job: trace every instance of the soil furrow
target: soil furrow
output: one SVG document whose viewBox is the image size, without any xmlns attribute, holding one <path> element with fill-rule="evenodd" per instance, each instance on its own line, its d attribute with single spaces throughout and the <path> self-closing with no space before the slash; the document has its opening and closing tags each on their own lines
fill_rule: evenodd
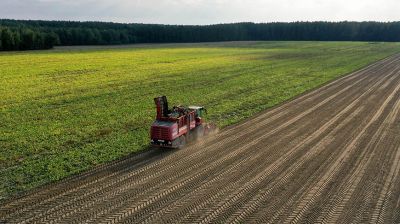
<svg viewBox="0 0 400 224">
<path fill-rule="evenodd" d="M 297 215 L 296 208 L 293 212 L 296 216 L 289 217 L 285 222 L 290 222 L 294 220 L 300 220 L 300 217 L 305 213 L 308 208 L 317 197 L 321 196 L 323 188 L 328 184 L 329 180 L 333 177 L 335 172 L 338 172 L 338 166 L 343 163 L 344 160 L 348 160 L 350 156 L 352 151 L 356 150 L 358 145 L 360 144 L 360 139 L 363 138 L 369 127 L 373 125 L 373 123 L 377 121 L 380 116 L 382 116 L 382 113 L 390 101 L 395 96 L 397 92 L 400 88 L 398 85 L 395 90 L 391 94 L 384 102 L 372 118 L 358 134 L 346 147 L 342 154 L 336 159 L 335 164 L 331 166 L 331 167 L 326 173 L 324 177 L 310 190 L 310 194 L 308 194 L 303 202 L 301 202 L 298 208 L 299 210 Z"/>
<path fill-rule="evenodd" d="M 289 158 L 291 157 L 291 153 L 296 152 L 294 151 L 298 148 L 293 148 L 292 151 L 290 151 L 288 155 L 285 155 L 280 158 Z M 221 202 L 225 207 L 229 207 L 229 204 L 224 203 L 226 202 Z M 216 214 L 218 210 L 216 209 L 212 209 L 214 210 L 213 214 Z M 350 106 L 356 105 L 354 104 L 358 101 L 353 101 L 352 105 Z M 239 201 L 240 197 L 238 197 L 232 196 L 230 197 L 237 198 Z M 268 176 L 269 172 L 265 174 L 264 175 L 264 176 Z M 303 144 L 304 146 L 306 142 L 302 142 L 304 143 L 300 144 L 302 146 Z M 283 178 L 281 177 L 277 178 L 275 178 L 280 180 Z M 268 166 L 266 169 L 268 171 L 270 170 Z M 380 83 L 378 82 L 376 86 L 379 86 Z M 363 95 L 368 95 L 366 94 L 370 91 L 368 91 Z M 327 139 L 328 142 L 330 138 L 329 137 L 325 139 Z M 251 190 L 252 188 L 250 187 L 247 189 Z M 347 108 L 352 108 L 350 107 L 349 107 Z M 383 79 L 382 81 L 384 81 Z M 272 170 L 271 172 L 273 172 Z M 238 213 L 240 213 L 239 211 Z"/>
</svg>

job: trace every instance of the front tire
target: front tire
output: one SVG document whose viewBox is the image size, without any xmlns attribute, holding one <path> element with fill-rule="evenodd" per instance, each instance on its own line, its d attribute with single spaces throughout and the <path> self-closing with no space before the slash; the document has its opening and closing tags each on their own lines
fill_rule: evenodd
<svg viewBox="0 0 400 224">
<path fill-rule="evenodd" d="M 201 139 L 204 135 L 205 130 L 204 129 L 203 125 L 201 125 L 197 127 L 195 131 L 195 140 L 197 140 Z"/>
</svg>

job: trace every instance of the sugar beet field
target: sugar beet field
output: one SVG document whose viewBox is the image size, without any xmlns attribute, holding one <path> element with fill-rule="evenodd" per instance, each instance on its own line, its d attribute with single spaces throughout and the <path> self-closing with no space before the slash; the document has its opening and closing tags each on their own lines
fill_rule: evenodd
<svg viewBox="0 0 400 224">
<path fill-rule="evenodd" d="M 246 42 L 242 43 L 155 45 L 109 49 L 62 49 L 51 51 L 0 54 L 0 103 L 1 193 L 0 219 L 12 222 L 130 222 L 244 222 L 339 221 L 348 222 L 383 221 L 398 222 L 400 206 L 399 177 L 400 144 L 399 133 L 400 64 L 398 56 L 390 56 L 400 51 L 400 45 L 387 43 L 283 42 Z M 209 109 L 208 119 L 215 122 L 223 129 L 215 136 L 181 150 L 150 150 L 81 174 L 10 199 L 5 199 L 18 193 L 148 148 L 148 129 L 155 115 L 152 97 L 165 94 L 175 103 L 204 105 Z M 376 63 L 286 103 L 280 104 L 306 91 L 322 86 L 329 81 L 357 70 L 374 62 Z"/>
</svg>

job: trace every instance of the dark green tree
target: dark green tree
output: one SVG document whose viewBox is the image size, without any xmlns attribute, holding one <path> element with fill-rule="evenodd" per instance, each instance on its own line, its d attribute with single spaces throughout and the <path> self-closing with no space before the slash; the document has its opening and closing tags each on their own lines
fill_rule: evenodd
<svg viewBox="0 0 400 224">
<path fill-rule="evenodd" d="M 43 46 L 44 49 L 49 49 L 53 47 L 54 46 L 59 44 L 59 39 L 57 35 L 53 32 L 49 33 L 48 33 L 44 35 Z"/>
<path fill-rule="evenodd" d="M 0 51 L 4 50 L 3 49 L 2 40 L 2 32 L 3 28 L 1 26 L 0 28 Z"/>
<path fill-rule="evenodd" d="M 30 29 L 24 29 L 26 30 L 22 30 L 21 40 L 20 49 L 23 50 L 28 50 L 33 49 L 35 41 L 35 33 Z"/>
<path fill-rule="evenodd" d="M 10 29 L 9 28 L 6 28 L 2 29 L 1 37 L 2 41 L 2 45 L 4 50 L 13 50 L 15 49 L 15 45 L 14 36 Z"/>
</svg>

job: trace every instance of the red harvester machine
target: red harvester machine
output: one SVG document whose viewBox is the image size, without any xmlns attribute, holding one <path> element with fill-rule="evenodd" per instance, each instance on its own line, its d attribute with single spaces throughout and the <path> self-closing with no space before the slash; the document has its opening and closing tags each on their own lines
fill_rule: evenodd
<svg viewBox="0 0 400 224">
<path fill-rule="evenodd" d="M 178 148 L 186 144 L 186 142 L 194 140 L 208 134 L 216 128 L 212 125 L 205 123 L 202 117 L 206 112 L 205 108 L 198 106 L 191 106 L 187 107 L 181 106 L 175 106 L 169 111 L 166 95 L 161 97 L 153 98 L 157 107 L 157 117 L 151 127 L 151 144 L 154 146 L 170 148 Z"/>
</svg>

